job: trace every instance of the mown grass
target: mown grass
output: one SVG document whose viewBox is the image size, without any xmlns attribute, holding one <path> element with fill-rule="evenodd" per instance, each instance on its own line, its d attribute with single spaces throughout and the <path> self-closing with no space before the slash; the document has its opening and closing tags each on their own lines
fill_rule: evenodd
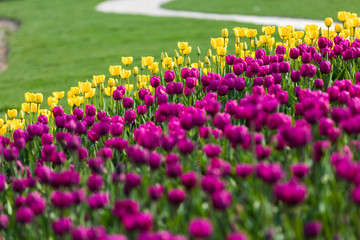
<svg viewBox="0 0 360 240">
<path fill-rule="evenodd" d="M 223 0 L 219 1 L 197 0 L 177 0 L 163 5 L 163 7 L 168 8 L 182 10 L 197 11 L 218 13 L 237 14 L 251 15 L 274 16 L 294 17 L 314 19 L 323 19 L 327 17 L 331 17 L 337 20 L 337 11 L 348 11 L 357 13 L 360 8 L 360 1 L 348 0 L 271 0 L 261 0 L 257 1 L 239 0 Z"/>
<path fill-rule="evenodd" d="M 26 91 L 44 93 L 45 98 L 50 95 L 52 91 L 68 90 L 70 86 L 75 86 L 77 82 L 92 78 L 92 74 L 108 74 L 108 65 L 120 64 L 121 56 L 133 56 L 138 64 L 141 56 L 153 56 L 159 59 L 161 52 L 166 51 L 172 56 L 178 41 L 188 41 L 196 54 L 196 47 L 200 46 L 204 53 L 211 47 L 209 38 L 219 36 L 222 28 L 226 27 L 231 29 L 242 24 L 229 22 L 185 19 L 147 17 L 143 16 L 108 14 L 96 12 L 95 7 L 101 0 L 76 1 L 72 0 L 14 0 L 12 1 L 0 1 L 0 16 L 12 18 L 21 21 L 21 28 L 10 40 L 9 68 L 0 75 L 0 113 L 9 108 L 19 108 Z M 255 25 L 243 24 L 249 28 Z"/>
</svg>

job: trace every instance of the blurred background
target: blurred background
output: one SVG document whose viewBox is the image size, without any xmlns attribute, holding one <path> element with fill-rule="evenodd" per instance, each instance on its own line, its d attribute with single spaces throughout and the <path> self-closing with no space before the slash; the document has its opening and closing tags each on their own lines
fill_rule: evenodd
<svg viewBox="0 0 360 240">
<path fill-rule="evenodd" d="M 91 80 L 93 74 L 103 74 L 110 76 L 108 72 L 109 65 L 120 65 L 122 56 L 134 56 L 134 65 L 139 65 L 141 56 L 154 56 L 158 61 L 162 52 L 167 52 L 172 57 L 178 41 L 188 42 L 193 49 L 194 58 L 196 53 L 195 49 L 198 45 L 204 53 L 211 47 L 209 38 L 220 36 L 222 28 L 228 28 L 230 33 L 230 53 L 233 48 L 234 38 L 232 30 L 235 27 L 257 28 L 260 33 L 261 26 L 222 21 L 214 21 L 193 19 L 163 18 L 129 15 L 108 14 L 95 11 L 95 7 L 102 0 L 0 0 L 0 18 L 9 18 L 22 24 L 16 33 L 11 33 L 8 42 L 10 49 L 7 61 L 9 65 L 7 69 L 0 73 L 0 113 L 9 108 L 19 108 L 24 99 L 24 92 L 43 92 L 45 100 L 54 91 L 66 91 L 80 81 Z M 176 0 L 163 5 L 164 8 L 183 10 L 230 14 L 247 14 L 269 16 L 280 16 L 319 19 L 330 17 L 337 19 L 337 12 L 341 10 L 355 12 L 360 9 L 360 1 L 352 0 L 260 0 L 256 1 L 234 0 Z"/>
</svg>

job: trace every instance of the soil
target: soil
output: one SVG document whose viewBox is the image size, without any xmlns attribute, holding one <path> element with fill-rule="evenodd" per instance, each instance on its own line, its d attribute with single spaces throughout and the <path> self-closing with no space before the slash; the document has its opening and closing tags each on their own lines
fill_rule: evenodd
<svg viewBox="0 0 360 240">
<path fill-rule="evenodd" d="M 0 18 L 0 73 L 2 72 L 8 67 L 7 58 L 9 52 L 8 39 L 18 30 L 20 26 L 19 22 L 13 20 Z"/>
</svg>

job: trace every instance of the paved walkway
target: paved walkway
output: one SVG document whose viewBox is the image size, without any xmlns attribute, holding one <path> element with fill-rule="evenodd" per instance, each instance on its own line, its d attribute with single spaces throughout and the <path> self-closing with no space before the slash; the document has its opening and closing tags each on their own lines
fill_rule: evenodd
<svg viewBox="0 0 360 240">
<path fill-rule="evenodd" d="M 198 19 L 216 20 L 225 21 L 232 21 L 244 23 L 250 23 L 260 25 L 269 25 L 280 26 L 293 25 L 297 29 L 302 30 L 306 24 L 316 24 L 325 29 L 324 21 L 318 20 L 280 17 L 264 16 L 241 15 L 231 14 L 223 14 L 207 13 L 175 10 L 171 10 L 162 8 L 161 5 L 173 0 L 108 0 L 96 6 L 96 10 L 103 12 L 110 13 L 126 14 L 143 15 L 157 17 L 174 17 Z"/>
</svg>

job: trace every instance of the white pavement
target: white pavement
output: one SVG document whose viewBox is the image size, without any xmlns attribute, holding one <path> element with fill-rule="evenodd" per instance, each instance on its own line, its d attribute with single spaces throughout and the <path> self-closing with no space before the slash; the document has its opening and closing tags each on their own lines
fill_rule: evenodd
<svg viewBox="0 0 360 240">
<path fill-rule="evenodd" d="M 223 14 L 207 13 L 175 10 L 171 10 L 162 8 L 161 5 L 169 2 L 173 0 L 108 0 L 96 6 L 96 10 L 102 12 L 124 14 L 143 15 L 157 17 L 177 17 L 184 18 L 201 19 L 225 21 L 232 21 L 244 23 L 249 23 L 268 26 L 272 25 L 277 26 L 282 26 L 291 25 L 300 30 L 303 30 L 306 24 L 316 24 L 325 29 L 324 21 L 318 20 L 307 19 L 265 16 L 241 15 L 233 14 Z"/>
</svg>

